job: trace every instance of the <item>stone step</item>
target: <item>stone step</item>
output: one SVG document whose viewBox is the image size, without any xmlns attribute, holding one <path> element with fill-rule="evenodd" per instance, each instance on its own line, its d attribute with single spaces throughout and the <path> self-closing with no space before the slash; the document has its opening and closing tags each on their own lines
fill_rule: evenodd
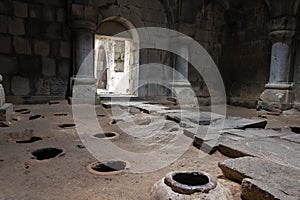
<svg viewBox="0 0 300 200">
<path fill-rule="evenodd" d="M 261 137 L 259 138 L 248 138 L 244 140 L 238 141 L 221 141 L 219 145 L 218 150 L 223 154 L 231 158 L 235 158 L 248 155 L 265 159 L 282 164 L 283 164 L 300 168 L 300 153 L 299 155 L 300 148 L 300 144 L 277 138 L 265 138 Z"/>
<path fill-rule="evenodd" d="M 288 166 L 275 163 L 266 159 L 262 159 L 253 157 L 241 157 L 243 158 L 230 159 L 218 164 L 226 178 L 242 183 L 242 196 L 244 200 L 268 199 L 272 200 L 276 199 L 280 199 L 284 200 L 289 199 L 300 199 L 300 190 L 299 185 L 300 181 L 300 169 L 298 168 Z"/>
</svg>

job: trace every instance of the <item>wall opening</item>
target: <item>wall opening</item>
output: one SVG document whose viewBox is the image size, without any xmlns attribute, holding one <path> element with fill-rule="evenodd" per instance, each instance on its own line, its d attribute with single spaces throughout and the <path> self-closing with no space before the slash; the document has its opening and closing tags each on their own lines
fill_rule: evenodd
<svg viewBox="0 0 300 200">
<path fill-rule="evenodd" d="M 95 39 L 95 73 L 97 81 L 97 92 L 99 95 L 108 93 L 110 94 L 133 95 L 137 95 L 137 91 L 136 88 L 138 84 L 139 75 L 138 68 L 139 64 L 138 35 L 133 26 L 128 20 L 120 17 L 111 17 L 102 21 L 96 30 Z"/>
</svg>

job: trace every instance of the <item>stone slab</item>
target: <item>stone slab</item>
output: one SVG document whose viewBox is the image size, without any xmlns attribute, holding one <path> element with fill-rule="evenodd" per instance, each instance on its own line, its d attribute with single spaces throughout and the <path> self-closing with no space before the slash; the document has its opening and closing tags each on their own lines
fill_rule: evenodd
<svg viewBox="0 0 300 200">
<path fill-rule="evenodd" d="M 214 121 L 224 118 L 224 116 L 215 113 L 209 112 L 195 112 L 187 110 L 182 110 L 179 112 L 171 113 L 167 113 L 166 116 L 169 119 L 178 122 L 187 123 L 189 122 L 200 125 L 208 125 L 212 123 Z"/>
<path fill-rule="evenodd" d="M 300 175 L 300 169 L 276 163 L 269 161 L 269 160 L 251 157 L 244 157 L 235 159 L 230 159 L 218 164 L 226 178 L 242 183 L 243 190 L 242 195 L 245 199 L 262 199 L 257 197 L 263 196 L 267 198 L 264 198 L 265 199 L 299 199 L 300 197 L 299 185 Z M 250 187 L 254 184 L 257 187 Z M 273 198 L 268 198 L 269 197 L 275 197 Z"/>
<path fill-rule="evenodd" d="M 246 138 L 250 138 L 267 137 L 279 137 L 284 135 L 287 133 L 272 130 L 260 129 L 250 129 L 242 130 L 238 129 L 240 130 L 228 130 L 224 131 L 224 135 L 236 136 Z"/>
<path fill-rule="evenodd" d="M 117 106 L 125 108 L 130 107 L 135 107 L 142 104 L 147 103 L 145 102 L 129 101 L 115 101 L 111 100 L 113 101 L 102 101 L 101 104 L 106 108 L 110 108 L 114 106 Z"/>
<path fill-rule="evenodd" d="M 278 163 L 296 167 L 300 168 L 300 157 L 299 153 L 300 149 L 300 144 L 277 138 L 265 138 L 261 137 L 259 138 L 248 138 L 244 140 L 240 141 L 221 141 L 219 145 L 218 150 L 223 154 L 229 157 L 234 158 L 244 156 L 248 156 L 246 155 L 257 157 L 268 160 Z"/>
<path fill-rule="evenodd" d="M 9 103 L 6 103 L 1 106 L 0 107 L 0 122 L 10 122 L 12 120 L 13 104 Z"/>
<path fill-rule="evenodd" d="M 237 117 L 228 117 L 230 118 L 226 118 L 225 121 L 221 120 L 214 121 L 211 125 L 217 127 L 222 127 L 222 129 L 237 129 L 256 128 L 265 128 L 267 124 L 267 122 L 266 120 L 254 119 L 249 119 Z"/>
<path fill-rule="evenodd" d="M 242 182 L 242 198 L 245 200 L 261 199 L 268 200 L 280 199 L 289 200 L 295 200 L 299 198 L 291 197 L 281 192 L 278 192 L 278 190 L 271 187 L 270 188 L 270 184 L 266 184 L 262 181 L 255 180 L 247 178 L 244 178 Z"/>
<path fill-rule="evenodd" d="M 146 113 L 151 114 L 157 113 L 159 111 L 169 109 L 168 107 L 159 105 L 143 104 L 142 104 L 135 106 L 135 107 L 141 110 Z"/>
<path fill-rule="evenodd" d="M 300 134 L 289 134 L 291 135 L 286 135 L 279 138 L 286 140 L 296 143 L 300 143 Z"/>
</svg>

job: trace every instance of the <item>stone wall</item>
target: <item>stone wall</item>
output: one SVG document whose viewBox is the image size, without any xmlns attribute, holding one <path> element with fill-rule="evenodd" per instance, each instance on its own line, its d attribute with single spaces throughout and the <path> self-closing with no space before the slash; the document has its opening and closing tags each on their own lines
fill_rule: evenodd
<svg viewBox="0 0 300 200">
<path fill-rule="evenodd" d="M 224 64 L 223 68 L 221 69 L 227 92 L 229 103 L 236 105 L 240 105 L 250 107 L 255 107 L 260 95 L 269 79 L 270 61 L 271 43 L 269 37 L 270 28 L 269 23 L 270 23 L 268 9 L 264 0 L 256 0 L 254 1 L 248 1 L 239 9 L 232 8 L 226 11 L 225 17 L 228 27 L 226 38 L 225 49 L 223 49 L 224 56 L 222 60 Z"/>
<path fill-rule="evenodd" d="M 0 21 L 1 25 L 0 32 L 0 73 L 3 75 L 5 91 L 8 96 L 19 96 L 23 97 L 38 96 L 56 96 L 65 97 L 68 86 L 71 66 L 71 34 L 67 24 L 67 6 L 66 1 L 60 0 L 32 0 L 28 1 L 14 0 L 0 0 Z"/>
<path fill-rule="evenodd" d="M 179 25 L 179 31 L 191 37 L 201 45 L 210 55 L 220 70 L 223 67 L 224 63 L 222 63 L 223 50 L 225 42 L 225 38 L 226 24 L 224 18 L 224 16 L 226 9 L 220 2 L 213 1 L 207 4 L 206 1 L 198 1 L 195 6 L 191 6 L 183 5 L 182 21 Z M 206 98 L 210 96 L 210 95 L 201 75 L 197 72 L 193 66 L 189 66 L 189 72 L 188 77 L 194 90 L 196 95 L 201 98 Z M 197 53 L 199 52 L 190 52 L 190 56 L 198 56 Z M 194 15 L 190 18 L 189 15 Z M 190 2 L 185 1 L 186 4 Z"/>
</svg>

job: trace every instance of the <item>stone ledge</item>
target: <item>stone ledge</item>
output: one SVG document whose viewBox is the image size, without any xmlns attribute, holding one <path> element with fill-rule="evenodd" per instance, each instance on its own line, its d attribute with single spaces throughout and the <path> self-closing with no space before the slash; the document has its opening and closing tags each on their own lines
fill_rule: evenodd
<svg viewBox="0 0 300 200">
<path fill-rule="evenodd" d="M 230 159 L 218 164 L 225 176 L 229 179 L 234 180 L 242 184 L 242 195 L 243 199 L 247 200 L 256 199 L 299 199 L 298 184 L 300 177 L 300 172 L 299 168 L 296 168 L 285 165 L 283 165 L 264 159 L 257 158 L 251 157 L 245 157 L 241 158 L 235 159 Z"/>
</svg>

